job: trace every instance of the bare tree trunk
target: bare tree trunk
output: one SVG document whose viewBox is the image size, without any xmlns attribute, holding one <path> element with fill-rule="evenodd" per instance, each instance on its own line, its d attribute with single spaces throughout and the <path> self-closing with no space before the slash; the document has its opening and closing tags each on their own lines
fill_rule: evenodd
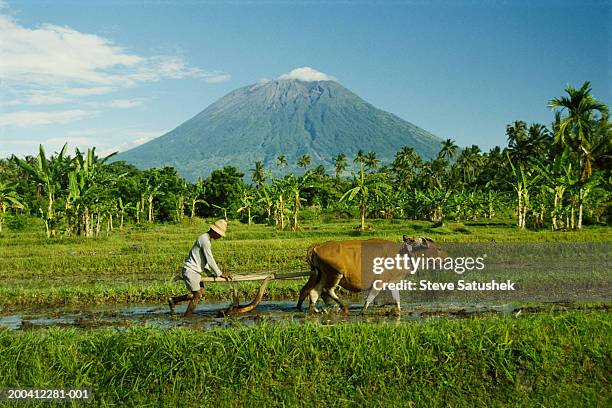
<svg viewBox="0 0 612 408">
<path fill-rule="evenodd" d="M 365 216 L 366 206 L 365 197 L 362 195 L 361 199 L 360 208 L 361 223 L 360 228 L 361 231 L 365 231 Z"/>
<path fill-rule="evenodd" d="M 88 207 L 85 207 L 83 213 L 81 222 L 82 224 L 81 235 L 85 235 L 83 236 L 88 237 L 90 236 L 90 219 L 91 221 L 90 215 L 90 211 Z"/>
<path fill-rule="evenodd" d="M 281 230 L 284 230 L 285 226 L 284 221 L 284 203 L 283 196 L 281 193 L 280 198 L 280 204 L 279 208 L 281 224 Z"/>
<path fill-rule="evenodd" d="M 522 198 L 522 190 L 520 187 L 517 191 L 518 197 L 518 227 L 521 228 L 522 228 L 522 213 L 523 209 Z"/>
<path fill-rule="evenodd" d="M 579 188 L 579 200 L 578 219 L 578 223 L 577 228 L 580 229 L 582 228 L 583 212 L 583 201 L 584 193 L 582 183 Z"/>
<path fill-rule="evenodd" d="M 300 203 L 299 198 L 299 193 L 296 192 L 294 195 L 294 202 L 293 221 L 293 230 L 297 232 L 298 226 L 298 215 Z"/>
<path fill-rule="evenodd" d="M 101 218 L 100 213 L 98 210 L 96 213 L 96 223 L 95 236 L 96 238 L 99 236 L 100 232 L 100 224 Z"/>
<path fill-rule="evenodd" d="M 148 197 L 148 222 L 151 223 L 153 222 L 153 197 L 154 196 L 150 195 Z"/>
</svg>

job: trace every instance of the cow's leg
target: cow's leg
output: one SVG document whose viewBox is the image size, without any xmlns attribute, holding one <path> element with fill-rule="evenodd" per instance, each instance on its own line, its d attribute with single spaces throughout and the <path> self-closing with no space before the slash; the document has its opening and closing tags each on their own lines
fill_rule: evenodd
<svg viewBox="0 0 612 408">
<path fill-rule="evenodd" d="M 394 302 L 395 300 L 396 307 L 396 311 L 395 311 L 397 314 L 399 316 L 401 312 L 400 301 L 400 294 L 398 289 L 395 289 L 391 291 Z"/>
<path fill-rule="evenodd" d="M 312 269 L 311 274 L 307 282 L 300 291 L 298 302 L 296 308 L 301 312 L 303 302 L 309 294 L 309 292 L 313 289 L 317 282 L 319 274 L 316 269 Z"/>
<path fill-rule="evenodd" d="M 315 286 L 310 290 L 309 295 L 310 304 L 309 305 L 309 312 L 312 313 L 318 313 L 319 311 L 316 307 L 316 303 L 318 300 L 320 295 L 323 291 L 323 283 L 321 279 L 319 279 Z"/>
<path fill-rule="evenodd" d="M 370 290 L 366 298 L 366 299 L 362 312 L 365 312 L 377 296 L 380 293 L 381 289 L 377 289 L 373 286 Z"/>
<path fill-rule="evenodd" d="M 339 274 L 334 280 L 332 286 L 331 284 L 331 288 L 326 291 L 329 296 L 330 297 L 340 306 L 344 314 L 348 313 L 348 308 L 339 298 L 335 292 L 335 289 L 338 284 L 343 277 L 344 276 Z"/>
<path fill-rule="evenodd" d="M 319 296 L 318 285 L 314 288 L 310 290 L 309 295 L 309 302 L 310 300 L 309 307 L 309 313 L 318 313 L 319 311 L 316 307 L 316 303 L 318 300 Z"/>
</svg>

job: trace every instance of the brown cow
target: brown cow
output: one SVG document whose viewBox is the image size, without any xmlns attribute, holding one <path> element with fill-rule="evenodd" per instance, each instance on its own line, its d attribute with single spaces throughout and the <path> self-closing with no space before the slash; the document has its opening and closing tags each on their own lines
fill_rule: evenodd
<svg viewBox="0 0 612 408">
<path fill-rule="evenodd" d="M 297 306 L 301 311 L 302 302 L 309 296 L 311 311 L 317 311 L 315 305 L 320 295 L 327 302 L 330 298 L 337 302 L 345 313 L 349 310 L 347 306 L 341 302 L 335 292 L 335 287 L 338 285 L 352 292 L 369 291 L 363 310 L 365 311 L 381 290 L 374 287 L 373 283 L 377 280 L 387 283 L 398 283 L 409 274 L 410 270 L 394 268 L 386 270 L 379 274 L 375 274 L 372 269 L 374 258 L 390 258 L 403 257 L 405 253 L 410 257 L 443 257 L 444 254 L 433 240 L 423 237 L 414 239 L 404 235 L 402 244 L 380 239 L 363 240 L 331 241 L 313 246 L 308 249 L 308 261 L 311 267 L 311 274 L 309 280 L 301 290 Z M 397 289 L 391 291 L 396 304 L 397 312 L 400 312 L 400 304 L 399 291 Z"/>
</svg>

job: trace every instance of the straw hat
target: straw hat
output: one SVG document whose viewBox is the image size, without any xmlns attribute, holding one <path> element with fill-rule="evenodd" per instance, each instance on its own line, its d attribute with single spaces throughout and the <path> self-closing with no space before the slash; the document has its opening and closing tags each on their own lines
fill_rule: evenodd
<svg viewBox="0 0 612 408">
<path fill-rule="evenodd" d="M 223 220 L 225 219 L 222 219 L 215 221 L 215 223 L 210 225 L 210 229 L 211 229 L 216 232 L 221 236 L 224 237 L 226 233 L 227 225 L 227 221 Z"/>
</svg>

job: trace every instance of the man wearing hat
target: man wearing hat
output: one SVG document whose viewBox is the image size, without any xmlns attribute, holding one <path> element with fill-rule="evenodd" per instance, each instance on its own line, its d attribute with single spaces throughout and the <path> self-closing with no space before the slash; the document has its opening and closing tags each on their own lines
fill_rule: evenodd
<svg viewBox="0 0 612 408">
<path fill-rule="evenodd" d="M 184 281 L 186 286 L 191 293 L 185 295 L 174 297 L 170 297 L 168 301 L 171 311 L 174 311 L 174 306 L 183 301 L 189 300 L 190 302 L 184 316 L 191 316 L 195 308 L 204 294 L 204 288 L 201 282 L 201 273 L 206 269 L 209 275 L 231 281 L 231 277 L 220 270 L 212 254 L 211 241 L 225 236 L 227 226 L 227 222 L 222 219 L 210 225 L 209 231 L 199 236 L 189 252 L 189 253 L 183 264 L 180 278 Z"/>
</svg>

